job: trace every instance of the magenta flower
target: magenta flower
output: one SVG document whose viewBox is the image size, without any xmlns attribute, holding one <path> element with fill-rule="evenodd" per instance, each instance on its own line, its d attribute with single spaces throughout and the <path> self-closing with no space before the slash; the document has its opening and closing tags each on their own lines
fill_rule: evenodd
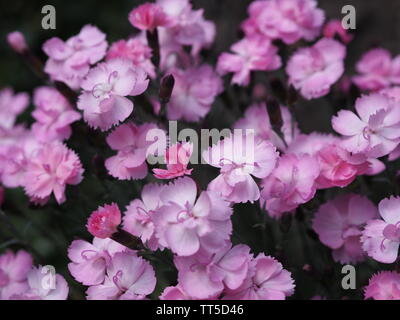
<svg viewBox="0 0 400 320">
<path fill-rule="evenodd" d="M 337 145 L 328 145 L 320 150 L 318 153 L 318 159 L 320 166 L 320 174 L 316 181 L 318 188 L 344 187 L 353 182 L 357 175 L 361 175 L 367 173 L 371 165 L 364 155 L 354 155 Z"/>
<path fill-rule="evenodd" d="M 315 0 L 259 0 L 251 3 L 248 9 L 249 17 L 241 26 L 247 35 L 252 35 L 256 33 L 260 34 L 270 39 L 279 39 L 287 44 L 291 44 L 303 38 L 309 41 L 314 40 L 319 34 L 324 21 L 324 14 L 323 10 L 319 9 Z"/>
<path fill-rule="evenodd" d="M 172 93 L 170 101 L 167 106 L 167 115 L 169 120 L 177 120 L 181 119 L 194 122 L 204 117 L 210 110 L 216 96 L 222 92 L 222 80 L 218 77 L 210 66 L 205 64 L 198 67 L 190 68 L 186 70 L 179 70 L 179 69 L 172 71 L 175 80 L 175 84 Z"/>
<path fill-rule="evenodd" d="M 24 180 L 24 184 L 25 192 L 35 201 L 46 202 L 53 192 L 56 200 L 60 204 L 65 201 L 65 191 L 67 184 L 76 185 L 80 183 L 83 178 L 82 176 L 84 171 L 78 156 L 64 145 L 58 142 L 50 144 L 46 144 L 34 152 L 28 160 Z"/>
<path fill-rule="evenodd" d="M 357 99 L 355 105 L 357 115 L 351 111 L 347 110 L 341 110 L 338 115 L 332 118 L 332 125 L 335 131 L 336 131 L 344 136 L 342 146 L 350 152 L 359 153 L 364 153 L 370 157 L 380 157 L 386 155 L 395 149 L 400 141 L 400 103 L 390 99 L 384 95 L 376 94 L 371 94 Z"/>
<path fill-rule="evenodd" d="M 270 40 L 262 37 L 254 36 L 249 38 L 245 38 L 236 43 L 231 46 L 231 49 L 234 54 L 228 53 L 222 53 L 218 59 L 217 72 L 223 75 L 230 72 L 234 73 L 231 82 L 242 86 L 246 86 L 249 84 L 251 71 L 264 71 L 275 70 L 281 67 L 281 59 L 277 52 L 277 48 L 273 45 L 272 45 Z"/>
<path fill-rule="evenodd" d="M 153 216 L 155 212 L 162 204 L 160 197 L 161 192 L 165 187 L 165 185 L 153 184 L 149 184 L 145 186 L 144 185 L 141 196 L 142 200 L 138 199 L 132 200 L 125 210 L 123 221 L 123 229 L 140 238 L 144 244 L 147 244 L 150 249 L 155 250 L 160 246 L 155 235 L 155 226 Z"/>
<path fill-rule="evenodd" d="M 155 272 L 150 264 L 146 261 L 132 253 L 124 252 L 118 252 L 113 257 L 111 263 L 107 268 L 107 274 L 104 283 L 99 285 L 89 287 L 87 291 L 87 300 L 141 300 L 145 299 L 145 296 L 153 292 L 156 284 Z"/>
<path fill-rule="evenodd" d="M 152 55 L 151 50 L 143 36 L 139 35 L 128 40 L 120 40 L 112 44 L 109 49 L 106 56 L 106 60 L 109 60 L 117 58 L 123 58 L 132 61 L 133 65 L 136 67 L 142 68 L 151 78 L 155 78 L 155 70 L 154 66 L 150 61 Z"/>
<path fill-rule="evenodd" d="M 1 185 L 0 187 L 0 208 L 2 207 L 4 200 L 5 196 L 4 195 L 4 189 Z"/>
<path fill-rule="evenodd" d="M 62 276 L 58 274 L 54 275 L 55 276 L 54 285 L 49 277 L 53 277 L 48 270 L 43 270 L 43 267 L 39 265 L 38 267 L 33 267 L 29 272 L 27 278 L 28 284 L 29 286 L 27 291 L 20 294 L 16 294 L 10 298 L 16 300 L 66 300 L 68 296 L 69 289 L 68 285 L 66 281 Z"/>
<path fill-rule="evenodd" d="M 81 116 L 77 111 L 73 110 L 71 106 L 64 96 L 59 93 L 56 89 L 49 87 L 38 87 L 34 93 L 34 102 L 36 109 L 32 112 L 32 116 L 36 121 L 32 126 L 32 131 L 37 139 L 42 142 L 52 142 L 56 140 L 60 141 L 68 139 L 72 133 L 70 125 L 74 122 L 80 120 Z"/>
<path fill-rule="evenodd" d="M 0 255 L 0 300 L 8 300 L 14 295 L 22 294 L 28 290 L 29 286 L 28 287 L 27 277 L 28 273 L 32 267 L 32 258 L 30 254 L 23 250 L 19 250 L 16 254 L 10 250 Z"/>
<path fill-rule="evenodd" d="M 156 236 L 163 247 L 169 248 L 175 253 L 180 256 L 189 256 L 198 252 L 201 246 L 207 250 L 215 250 L 219 248 L 223 245 L 225 240 L 229 240 L 232 229 L 230 218 L 232 211 L 227 202 L 221 199 L 211 192 L 203 191 L 196 200 L 197 190 L 196 184 L 190 177 L 184 177 L 175 180 L 165 187 L 160 194 L 161 201 L 165 204 L 155 211 L 153 217 L 156 228 Z"/>
<path fill-rule="evenodd" d="M 192 46 L 191 53 L 193 56 L 197 56 L 201 49 L 209 47 L 214 40 L 216 31 L 215 30 L 215 26 L 213 22 L 205 20 L 203 16 L 203 9 L 196 10 L 192 10 L 192 6 L 190 0 L 157 0 L 157 4 L 161 6 L 167 15 L 169 20 L 168 27 L 158 29 L 161 47 L 165 49 L 166 47 L 177 49 L 184 46 Z"/>
<path fill-rule="evenodd" d="M 393 60 L 389 51 L 381 48 L 376 48 L 370 50 L 364 54 L 356 65 L 356 69 L 359 74 L 352 78 L 353 82 L 362 90 L 376 91 L 385 88 L 389 87 L 393 84 L 400 85 L 400 55 L 395 57 Z"/>
<path fill-rule="evenodd" d="M 169 18 L 165 13 L 163 9 L 160 5 L 151 3 L 144 3 L 131 11 L 129 14 L 129 20 L 132 25 L 137 28 L 141 30 L 148 30 L 152 31 L 154 29 L 158 27 L 165 27 L 172 23 Z"/>
<path fill-rule="evenodd" d="M 282 264 L 273 258 L 260 253 L 257 257 L 252 260 L 250 264 L 247 278 L 240 287 L 234 290 L 226 289 L 223 299 L 226 300 L 283 300 L 288 296 L 293 294 L 295 285 L 290 272 L 282 268 Z"/>
<path fill-rule="evenodd" d="M 193 151 L 193 144 L 185 142 L 186 143 L 177 143 L 171 146 L 167 149 L 165 154 L 165 158 L 167 169 L 153 169 L 154 176 L 159 179 L 171 179 L 182 176 L 186 175 L 190 175 L 193 169 L 186 169 Z"/>
<path fill-rule="evenodd" d="M 400 204 L 400 197 L 389 197 L 391 198 L 384 199 L 380 202 L 378 207 L 380 216 L 384 220 L 377 219 L 368 221 L 363 232 L 361 239 L 363 245 L 363 249 L 367 252 L 368 255 L 377 261 L 384 263 L 391 263 L 395 262 L 398 256 L 398 252 L 400 243 L 400 216 L 399 212 Z"/>
<path fill-rule="evenodd" d="M 352 35 L 348 33 L 346 29 L 344 29 L 341 21 L 337 19 L 332 19 L 334 20 L 331 20 L 324 26 L 323 31 L 323 36 L 326 38 L 333 38 L 337 35 L 339 36 L 341 41 L 345 44 L 347 44 L 353 39 Z"/>
<path fill-rule="evenodd" d="M 265 178 L 271 173 L 275 166 L 278 156 L 275 148 L 270 142 L 266 141 L 256 140 L 252 133 L 247 135 L 235 135 L 226 138 L 220 141 L 215 145 L 203 152 L 203 157 L 206 162 L 214 167 L 220 168 L 220 175 L 209 183 L 208 189 L 218 194 L 227 200 L 236 203 L 249 201 L 253 202 L 259 199 L 260 195 L 259 187 L 252 176 L 259 178 Z"/>
<path fill-rule="evenodd" d="M 360 239 L 362 229 L 368 220 L 376 218 L 379 215 L 377 209 L 373 203 L 366 198 L 358 195 L 350 194 L 345 194 L 337 197 L 321 206 L 316 213 L 313 222 L 313 228 L 319 236 L 321 242 L 332 249 L 332 253 L 334 260 L 343 264 L 361 262 L 365 257 L 365 253 L 362 249 Z"/>
<path fill-rule="evenodd" d="M 101 32 L 98 28 L 90 25 L 86 25 L 81 30 L 79 34 L 70 38 L 65 42 L 59 38 L 54 37 L 46 41 L 43 46 L 43 50 L 49 58 L 46 63 L 44 72 L 48 73 L 53 80 L 61 81 L 65 83 L 73 89 L 78 89 L 83 79 L 89 71 L 90 66 L 101 60 L 105 55 L 107 47 L 107 43 L 105 39 L 105 34 Z"/>
<path fill-rule="evenodd" d="M 88 231 L 95 237 L 103 239 L 108 238 L 112 236 L 112 234 L 116 232 L 118 227 L 121 222 L 121 213 L 118 207 L 114 202 L 110 205 L 106 204 L 104 206 L 100 206 L 97 210 L 93 211 L 88 219 L 87 226 Z"/>
<path fill-rule="evenodd" d="M 189 257 L 175 257 L 174 261 L 178 271 L 178 278 L 179 284 L 187 295 L 194 299 L 208 299 L 217 298 L 225 288 L 232 290 L 238 289 L 247 277 L 249 265 L 251 259 L 250 248 L 245 245 L 239 245 L 232 247 L 231 243 L 226 243 L 226 245 L 219 250 L 215 252 L 208 253 L 200 250 L 197 254 Z"/>
<path fill-rule="evenodd" d="M 280 217 L 283 213 L 291 211 L 295 209 L 301 204 L 306 203 L 314 197 L 316 190 L 315 181 L 320 173 L 319 163 L 316 158 L 306 154 L 299 155 L 291 154 L 285 154 L 279 158 L 277 166 L 269 176 L 262 181 L 262 185 L 261 198 L 270 217 Z"/>
<path fill-rule="evenodd" d="M 289 79 L 289 83 L 299 90 L 302 96 L 309 100 L 321 97 L 329 93 L 331 86 L 340 78 L 344 71 L 344 60 L 346 53 L 346 47 L 339 42 L 335 40 L 327 38 L 323 38 L 311 47 L 298 49 L 289 60 L 286 69 Z"/>
<path fill-rule="evenodd" d="M 3 88 L 0 92 L 0 128 L 6 129 L 10 129 L 14 126 L 17 116 L 23 112 L 29 104 L 29 95 L 26 93 L 19 93 L 15 94 L 11 88 Z"/>
<path fill-rule="evenodd" d="M 126 96 L 134 96 L 142 94 L 147 88 L 149 81 L 145 72 L 140 68 L 134 67 L 131 61 L 124 59 L 112 59 L 105 63 L 98 64 L 95 68 L 91 69 L 87 76 L 81 85 L 84 90 L 80 96 L 77 105 L 79 109 L 84 111 L 84 119 L 92 128 L 100 128 L 103 132 L 109 129 L 113 126 L 123 121 L 132 113 L 134 105 Z"/>
<path fill-rule="evenodd" d="M 118 252 L 126 251 L 127 248 L 110 239 L 93 238 L 93 244 L 83 240 L 74 240 L 68 248 L 68 256 L 71 261 L 68 265 L 69 271 L 75 280 L 85 285 L 96 285 L 104 282 L 106 270 L 110 263 L 113 255 Z"/>
<path fill-rule="evenodd" d="M 375 300 L 400 300 L 400 273 L 393 271 L 382 271 L 375 274 L 370 278 L 368 286 L 365 287 L 365 291 L 364 293 L 365 299 L 371 298 Z"/>
<path fill-rule="evenodd" d="M 117 151 L 116 155 L 105 160 L 105 165 L 110 175 L 121 180 L 140 179 L 145 178 L 148 172 L 148 168 L 146 162 L 146 158 L 148 154 L 148 148 L 153 142 L 146 139 L 148 133 L 152 130 L 157 129 L 156 124 L 148 123 L 138 126 L 131 122 L 120 125 L 107 136 L 107 143 L 112 149 Z"/>
</svg>

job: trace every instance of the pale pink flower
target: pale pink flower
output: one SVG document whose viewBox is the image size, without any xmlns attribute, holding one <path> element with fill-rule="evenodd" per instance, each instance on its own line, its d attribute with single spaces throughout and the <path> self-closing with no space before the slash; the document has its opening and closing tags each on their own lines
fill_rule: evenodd
<svg viewBox="0 0 400 320">
<path fill-rule="evenodd" d="M 179 284 L 187 295 L 194 299 L 210 299 L 217 298 L 225 288 L 232 290 L 238 289 L 247 277 L 249 265 L 251 259 L 250 248 L 245 245 L 239 245 L 232 247 L 231 243 L 226 243 L 224 247 L 215 252 L 205 252 L 201 250 L 195 255 L 188 257 L 175 257 L 174 261 L 178 271 L 178 278 Z"/>
<path fill-rule="evenodd" d="M 290 58 L 287 65 L 286 70 L 289 77 L 289 83 L 299 90 L 302 96 L 309 100 L 321 97 L 329 93 L 331 86 L 340 78 L 344 71 L 344 60 L 346 53 L 346 47 L 339 42 L 335 40 L 327 38 L 323 38 L 311 47 L 303 48 L 296 51 Z"/>
<path fill-rule="evenodd" d="M 332 125 L 335 131 L 343 135 L 343 139 L 342 146 L 349 151 L 355 153 L 364 153 L 370 157 L 380 157 L 386 155 L 394 150 L 400 142 L 400 103 L 380 94 L 370 94 L 357 99 L 355 104 L 356 114 L 348 110 L 341 110 L 338 115 L 332 118 Z"/>
<path fill-rule="evenodd" d="M 219 249 L 230 236 L 232 229 L 230 218 L 232 211 L 228 203 L 213 193 L 206 191 L 201 192 L 200 196 L 196 200 L 197 192 L 197 187 L 195 182 L 189 177 L 183 177 L 175 180 L 165 187 L 160 194 L 160 198 L 164 205 L 157 209 L 153 215 L 153 219 L 156 229 L 156 235 L 161 246 L 169 248 L 175 253 L 180 256 L 189 256 L 195 254 L 201 247 L 207 250 L 214 250 Z"/>
<path fill-rule="evenodd" d="M 242 86 L 247 86 L 250 81 L 250 75 L 251 71 L 264 71 L 275 70 L 281 67 L 282 62 L 278 54 L 278 49 L 273 45 L 272 45 L 270 40 L 262 37 L 254 36 L 249 38 L 245 38 L 236 43 L 231 46 L 231 50 L 234 54 L 228 53 L 222 53 L 219 57 L 217 67 L 217 72 L 223 75 L 230 72 L 234 73 L 231 82 Z"/>
<path fill-rule="evenodd" d="M 249 18 L 243 23 L 242 28 L 248 36 L 257 33 L 261 34 L 270 39 L 279 39 L 287 44 L 291 44 L 301 39 L 312 40 L 316 38 L 319 34 L 324 21 L 324 14 L 323 10 L 319 9 L 315 0 L 259 0 L 251 3 L 248 9 L 249 14 Z"/>
<path fill-rule="evenodd" d="M 278 149 L 283 151 L 286 150 L 286 145 L 291 144 L 293 139 L 295 139 L 300 132 L 296 123 L 292 123 L 292 117 L 287 107 L 283 106 L 280 106 L 280 110 L 283 123 L 280 129 L 284 137 L 280 137 L 272 128 L 267 110 L 267 105 L 263 103 L 252 105 L 246 109 L 244 117 L 240 119 L 234 124 L 234 128 L 241 129 L 250 129 L 254 130 L 255 138 L 258 139 L 271 141 Z"/>
<path fill-rule="evenodd" d="M 34 267 L 29 271 L 27 278 L 28 284 L 29 286 L 27 291 L 20 294 L 17 294 L 11 297 L 11 299 L 18 300 L 66 300 L 68 296 L 69 289 L 68 285 L 66 281 L 62 276 L 58 274 L 52 275 L 50 270 L 45 267 L 40 266 Z"/>
<path fill-rule="evenodd" d="M 152 130 L 157 128 L 155 124 L 147 123 L 138 126 L 131 122 L 129 122 L 118 127 L 106 137 L 107 143 L 112 149 L 117 151 L 117 154 L 105 160 L 105 165 L 110 175 L 121 180 L 140 179 L 145 178 L 148 172 L 148 168 L 146 162 L 149 144 L 150 146 L 154 141 L 147 141 L 147 134 Z"/>
<path fill-rule="evenodd" d="M 332 19 L 334 20 L 331 20 L 327 23 L 326 24 L 323 29 L 323 36 L 326 38 L 333 38 L 337 35 L 339 36 L 341 40 L 344 44 L 348 44 L 353 38 L 353 36 L 347 32 L 347 31 L 343 26 L 342 22 L 341 21 L 337 19 Z"/>
<path fill-rule="evenodd" d="M 140 238 L 144 244 L 146 244 L 150 249 L 155 250 L 159 247 L 158 241 L 155 235 L 155 225 L 153 219 L 154 212 L 163 204 L 160 198 L 160 194 L 165 187 L 165 185 L 155 184 L 146 184 L 143 188 L 141 196 L 141 200 L 139 199 L 132 200 L 125 210 L 123 221 L 123 229 L 132 234 Z"/>
<path fill-rule="evenodd" d="M 215 145 L 203 152 L 203 157 L 206 162 L 213 167 L 220 168 L 220 175 L 209 183 L 208 189 L 220 195 L 226 200 L 237 203 L 250 201 L 253 202 L 259 199 L 260 195 L 260 191 L 258 186 L 252 176 L 259 178 L 265 178 L 271 173 L 275 166 L 278 156 L 275 148 L 270 142 L 255 139 L 254 134 L 249 133 L 247 134 L 235 134 L 220 141 Z"/>
<path fill-rule="evenodd" d="M 195 67 L 184 70 L 177 69 L 172 71 L 175 81 L 175 83 L 170 100 L 167 106 L 167 115 L 169 120 L 178 120 L 182 119 L 188 121 L 197 121 L 205 116 L 210 110 L 216 96 L 220 94 L 223 90 L 222 81 L 219 76 L 215 74 L 214 70 L 208 65 L 205 64 L 198 67 Z"/>
<path fill-rule="evenodd" d="M 32 267 L 32 258 L 30 254 L 23 250 L 19 250 L 19 251 L 15 253 L 10 250 L 0 255 L 0 300 L 9 300 L 13 295 L 20 294 L 24 293 L 29 287 L 27 281 L 27 277 L 28 273 Z"/>
<path fill-rule="evenodd" d="M 4 189 L 1 185 L 0 187 L 0 208 L 2 207 L 4 200 L 5 196 L 4 193 Z"/>
<path fill-rule="evenodd" d="M 24 179 L 24 187 L 26 192 L 33 200 L 46 202 L 53 192 L 56 200 L 60 204 L 65 201 L 65 190 L 67 185 L 78 185 L 82 180 L 84 171 L 81 163 L 78 157 L 74 152 L 59 142 L 46 144 L 31 154 L 31 156 L 28 160 Z"/>
<path fill-rule="evenodd" d="M 14 126 L 17 116 L 25 110 L 29 103 L 29 95 L 26 93 L 14 93 L 11 88 L 3 88 L 0 92 L 0 127 L 6 129 L 10 129 Z"/>
<path fill-rule="evenodd" d="M 186 175 L 190 175 L 193 169 L 187 169 L 188 164 L 193 151 L 193 144 L 185 142 L 183 143 L 177 143 L 169 147 L 166 151 L 165 156 L 165 161 L 168 169 L 153 169 L 154 176 L 159 179 L 171 179 L 182 176 Z"/>
<path fill-rule="evenodd" d="M 320 173 L 319 163 L 316 158 L 306 154 L 294 155 L 296 154 L 285 154 L 279 158 L 278 164 L 271 174 L 262 181 L 262 189 L 261 194 L 262 204 L 266 209 L 268 213 L 271 217 L 280 217 L 283 213 L 291 211 L 295 209 L 301 204 L 306 203 L 314 197 L 316 190 L 315 181 Z"/>
<path fill-rule="evenodd" d="M 68 256 L 71 261 L 68 265 L 68 269 L 75 280 L 85 285 L 96 285 L 104 282 L 106 270 L 110 263 L 113 255 L 118 252 L 126 251 L 127 248 L 110 239 L 102 239 L 94 237 L 92 244 L 83 240 L 74 240 L 70 245 L 68 249 Z"/>
<path fill-rule="evenodd" d="M 73 89 L 78 89 L 83 79 L 89 71 L 90 66 L 98 62 L 105 56 L 107 45 L 105 38 L 105 34 L 100 31 L 97 27 L 89 25 L 85 25 L 81 30 L 79 34 L 70 38 L 65 42 L 59 38 L 54 37 L 46 41 L 43 46 L 43 50 L 49 58 L 46 63 L 44 72 L 48 73 L 53 80 L 61 81 L 65 83 Z"/>
<path fill-rule="evenodd" d="M 377 261 L 384 263 L 391 263 L 395 262 L 398 256 L 398 252 L 400 243 L 400 197 L 391 197 L 382 200 L 378 207 L 380 216 L 384 220 L 377 219 L 368 221 L 367 225 L 366 225 L 361 238 L 363 244 L 363 248 L 367 253 L 371 257 Z"/>
<path fill-rule="evenodd" d="M 365 299 L 371 298 L 374 300 L 400 300 L 400 273 L 393 271 L 382 271 L 375 274 L 370 278 L 368 285 L 364 290 L 364 295 Z"/>
<path fill-rule="evenodd" d="M 283 268 L 282 264 L 272 257 L 260 253 L 250 264 L 247 278 L 240 287 L 234 290 L 226 289 L 223 299 L 226 300 L 283 300 L 288 296 L 293 294 L 295 285 L 290 272 L 284 269 Z"/>
<path fill-rule="evenodd" d="M 395 100 L 396 102 L 400 102 L 400 86 L 393 86 L 395 87 L 385 88 L 379 91 L 379 93 L 384 95 L 390 98 Z"/>
<path fill-rule="evenodd" d="M 325 245 L 331 248 L 334 260 L 343 264 L 361 262 L 365 257 L 365 253 L 362 249 L 360 239 L 362 229 L 368 220 L 378 217 L 378 211 L 374 204 L 366 198 L 355 194 L 341 195 L 329 201 L 321 206 L 316 213 L 313 222 L 313 228 L 319 236 L 320 241 Z"/>
<path fill-rule="evenodd" d="M 376 91 L 385 88 L 389 87 L 393 84 L 400 84 L 400 55 L 392 59 L 390 52 L 382 48 L 376 48 L 370 50 L 363 55 L 356 65 L 356 69 L 359 74 L 352 78 L 353 82 L 362 90 Z"/>
<path fill-rule="evenodd" d="M 103 239 L 108 238 L 112 236 L 112 234 L 116 232 L 118 227 L 121 222 L 121 213 L 116 203 L 112 203 L 111 205 L 106 204 L 103 206 L 99 206 L 99 208 L 91 213 L 86 226 L 89 232 L 95 237 Z"/>
<path fill-rule="evenodd" d="M 151 78 L 155 78 L 155 70 L 154 66 L 151 62 L 151 55 L 152 57 L 151 48 L 147 44 L 145 38 L 141 35 L 134 37 L 127 40 L 120 40 L 112 44 L 109 49 L 106 56 L 106 60 L 109 60 L 117 58 L 123 58 L 132 61 L 133 65 L 136 67 L 142 68 Z"/>
<path fill-rule="evenodd" d="M 165 13 L 163 9 L 160 5 L 152 3 L 144 3 L 131 11 L 128 18 L 131 24 L 135 27 L 141 30 L 149 30 L 151 31 L 158 27 L 165 27 L 171 24 L 169 17 Z"/>
<path fill-rule="evenodd" d="M 134 106 L 133 102 L 125 96 L 134 96 L 142 94 L 147 88 L 149 82 L 147 75 L 143 69 L 134 66 L 130 60 L 117 58 L 118 59 L 112 59 L 104 63 L 98 64 L 95 68 L 91 69 L 81 85 L 84 91 L 80 96 L 77 105 L 79 110 L 83 110 L 85 120 L 92 128 L 100 128 L 103 132 L 109 129 L 113 126 L 123 121 L 132 113 Z"/>
<path fill-rule="evenodd" d="M 52 142 L 56 140 L 62 141 L 68 139 L 72 132 L 70 125 L 74 122 L 80 120 L 81 116 L 77 111 L 73 110 L 71 106 L 64 96 L 59 93 L 56 89 L 49 87 L 40 87 L 34 90 L 34 104 L 36 108 L 32 113 L 32 117 L 37 121 L 31 127 L 33 133 L 38 140 L 42 142 Z"/>
<path fill-rule="evenodd" d="M 99 285 L 89 287 L 87 291 L 87 300 L 143 300 L 148 294 L 152 293 L 155 287 L 156 283 L 155 273 L 151 265 L 146 261 L 132 253 L 124 252 L 119 252 L 113 255 L 110 265 L 107 268 L 107 274 L 104 283 Z"/>
<path fill-rule="evenodd" d="M 21 54 L 22 53 L 28 49 L 28 45 L 27 45 L 25 37 L 22 33 L 18 31 L 14 31 L 7 34 L 7 41 L 11 48 L 16 52 Z"/>
</svg>

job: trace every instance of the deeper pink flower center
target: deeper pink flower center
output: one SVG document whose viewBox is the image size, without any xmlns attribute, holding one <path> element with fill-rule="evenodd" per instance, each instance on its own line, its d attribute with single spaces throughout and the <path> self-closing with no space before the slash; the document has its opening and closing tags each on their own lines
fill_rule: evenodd
<svg viewBox="0 0 400 320">
<path fill-rule="evenodd" d="M 95 98 L 100 99 L 105 99 L 109 97 L 111 92 L 113 89 L 116 82 L 118 78 L 118 73 L 117 71 L 113 71 L 109 76 L 108 81 L 104 83 L 99 83 L 94 86 L 92 90 L 92 94 Z"/>
</svg>

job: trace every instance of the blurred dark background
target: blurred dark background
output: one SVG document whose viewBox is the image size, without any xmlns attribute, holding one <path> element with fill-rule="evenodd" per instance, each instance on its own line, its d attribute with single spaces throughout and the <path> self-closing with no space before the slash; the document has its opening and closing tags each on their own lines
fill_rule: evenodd
<svg viewBox="0 0 400 320">
<path fill-rule="evenodd" d="M 43 208 L 32 207 L 21 188 L 6 191 L 6 201 L 3 208 L 9 219 L 0 221 L 0 254 L 6 248 L 24 248 L 34 255 L 36 263 L 53 264 L 66 278 L 70 285 L 70 298 L 77 299 L 84 297 L 84 288 L 70 278 L 66 267 L 68 262 L 66 254 L 69 243 L 76 238 L 91 239 L 84 228 L 89 213 L 104 203 L 117 202 L 121 209 L 133 199 L 139 197 L 144 181 L 118 181 L 97 171 L 93 160 L 97 156 L 107 157 L 111 152 L 104 142 L 105 134 L 89 135 L 86 126 L 77 124 L 68 145 L 78 152 L 85 169 L 85 178 L 81 184 L 67 189 L 67 202 L 59 207 L 53 200 Z M 102 1 L 95 0 L 67 1 L 44 1 L 0 0 L 0 87 L 11 86 L 17 91 L 32 91 L 37 85 L 43 85 L 6 45 L 6 33 L 19 29 L 24 33 L 31 48 L 39 57 L 46 58 L 40 48 L 44 41 L 54 36 L 66 39 L 79 32 L 82 26 L 89 23 L 97 26 L 107 34 L 108 43 L 127 37 L 135 32 L 127 19 L 129 11 L 145 1 L 140 0 Z M 310 222 L 316 204 L 311 203 L 291 221 L 278 221 L 270 219 L 253 205 L 235 205 L 233 243 L 247 243 L 255 253 L 263 251 L 276 257 L 294 274 L 297 286 L 294 298 L 308 299 L 317 293 L 335 299 L 344 297 L 361 298 L 361 291 L 343 292 L 340 286 L 340 265 L 334 263 L 331 257 L 330 250 L 308 235 Z M 346 74 L 353 75 L 355 63 L 365 51 L 372 47 L 381 46 L 391 51 L 393 55 L 400 53 L 400 0 L 319 0 L 319 6 L 325 10 L 328 20 L 342 17 L 341 8 L 348 3 L 356 7 L 357 28 L 354 32 L 354 39 L 348 46 Z M 240 38 L 239 25 L 246 17 L 249 0 L 192 0 L 194 8 L 204 8 L 206 18 L 216 23 L 217 34 L 214 46 L 204 54 L 205 61 L 214 64 L 220 52 L 229 50 L 229 46 Z M 333 93 L 326 97 L 310 101 L 301 100 L 296 106 L 296 114 L 303 132 L 318 131 L 330 131 L 330 118 L 344 104 L 352 104 L 353 96 L 348 99 L 338 98 Z M 369 182 L 369 189 L 365 190 L 365 182 L 358 181 L 345 189 L 367 195 L 375 202 L 390 194 L 395 167 L 377 179 Z M 206 126 L 219 128 L 229 126 L 239 115 L 230 113 L 229 108 L 220 97 L 207 117 Z M 41 25 L 41 7 L 47 3 L 56 7 L 56 30 L 42 30 Z M 157 268 L 158 285 L 153 297 L 157 297 L 161 290 L 175 280 L 174 271 L 161 263 Z M 370 275 L 383 267 L 368 259 L 359 270 L 357 277 L 358 287 L 365 285 Z M 204 186 L 217 174 L 206 166 L 200 170 L 194 170 L 194 178 Z M 341 190 L 330 189 L 319 200 L 323 202 Z M 305 263 L 311 263 L 316 273 L 305 274 L 302 269 Z M 268 86 L 269 76 L 261 73 L 256 75 L 258 81 Z M 274 75 L 284 80 L 284 74 L 281 70 Z M 235 88 L 239 95 L 244 93 L 243 89 Z M 243 104 L 251 103 L 247 99 Z"/>
</svg>

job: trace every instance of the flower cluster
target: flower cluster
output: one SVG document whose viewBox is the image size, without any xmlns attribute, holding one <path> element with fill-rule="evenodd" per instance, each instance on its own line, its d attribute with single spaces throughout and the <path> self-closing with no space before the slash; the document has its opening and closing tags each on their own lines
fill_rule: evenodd
<svg viewBox="0 0 400 320">
<path fill-rule="evenodd" d="M 41 204 L 46 227 L 37 232 L 51 236 L 50 247 L 60 239 L 69 259 L 68 270 L 75 281 L 86 287 L 84 296 L 89 300 L 202 299 L 242 300 L 282 300 L 291 296 L 302 297 L 304 277 L 309 276 L 328 284 L 331 264 L 363 264 L 368 258 L 387 265 L 391 270 L 376 269 L 363 289 L 365 299 L 400 299 L 400 276 L 393 264 L 399 261 L 400 231 L 400 201 L 398 184 L 400 148 L 400 60 L 381 47 L 367 52 L 355 66 L 357 74 L 350 75 L 344 67 L 352 35 L 335 19 L 325 23 L 325 14 L 315 0 L 256 0 L 249 5 L 247 17 L 240 26 L 243 36 L 223 52 L 209 60 L 202 52 L 213 47 L 217 26 L 204 18 L 204 9 L 194 9 L 189 0 L 157 0 L 132 9 L 125 24 L 134 34 L 126 39 L 118 39 L 109 46 L 104 33 L 92 25 L 85 25 L 78 34 L 65 41 L 57 37 L 48 40 L 41 46 L 48 59 L 43 64 L 31 51 L 22 33 L 14 32 L 7 35 L 11 48 L 46 75 L 47 84 L 34 89 L 32 103 L 28 92 L 16 93 L 9 87 L 0 90 L 0 214 L 19 238 L 20 219 L 27 218 Z M 33 266 L 33 257 L 23 249 L 15 253 L 9 250 L 0 255 L 0 299 L 67 299 L 69 287 L 63 275 L 43 272 L 47 267 Z M 333 104 L 334 114 L 329 115 L 330 134 L 305 130 L 298 116 L 300 103 L 306 105 L 322 97 Z M 38 261 L 42 259 L 40 251 L 51 252 L 40 242 L 7 238 L 6 244 L 26 246 Z M 288 242 L 294 243 L 302 258 L 295 262 Z M 387 193 L 373 191 L 381 184 L 388 185 Z M 350 89 L 361 90 L 357 97 L 350 97 Z M 171 130 L 172 124 L 182 129 L 179 135 Z M 229 126 L 227 135 L 220 132 L 222 126 Z M 57 230 L 69 229 L 58 239 Z M 337 105 L 346 99 L 350 105 Z M 29 220 L 23 230 L 31 227 Z"/>
</svg>

